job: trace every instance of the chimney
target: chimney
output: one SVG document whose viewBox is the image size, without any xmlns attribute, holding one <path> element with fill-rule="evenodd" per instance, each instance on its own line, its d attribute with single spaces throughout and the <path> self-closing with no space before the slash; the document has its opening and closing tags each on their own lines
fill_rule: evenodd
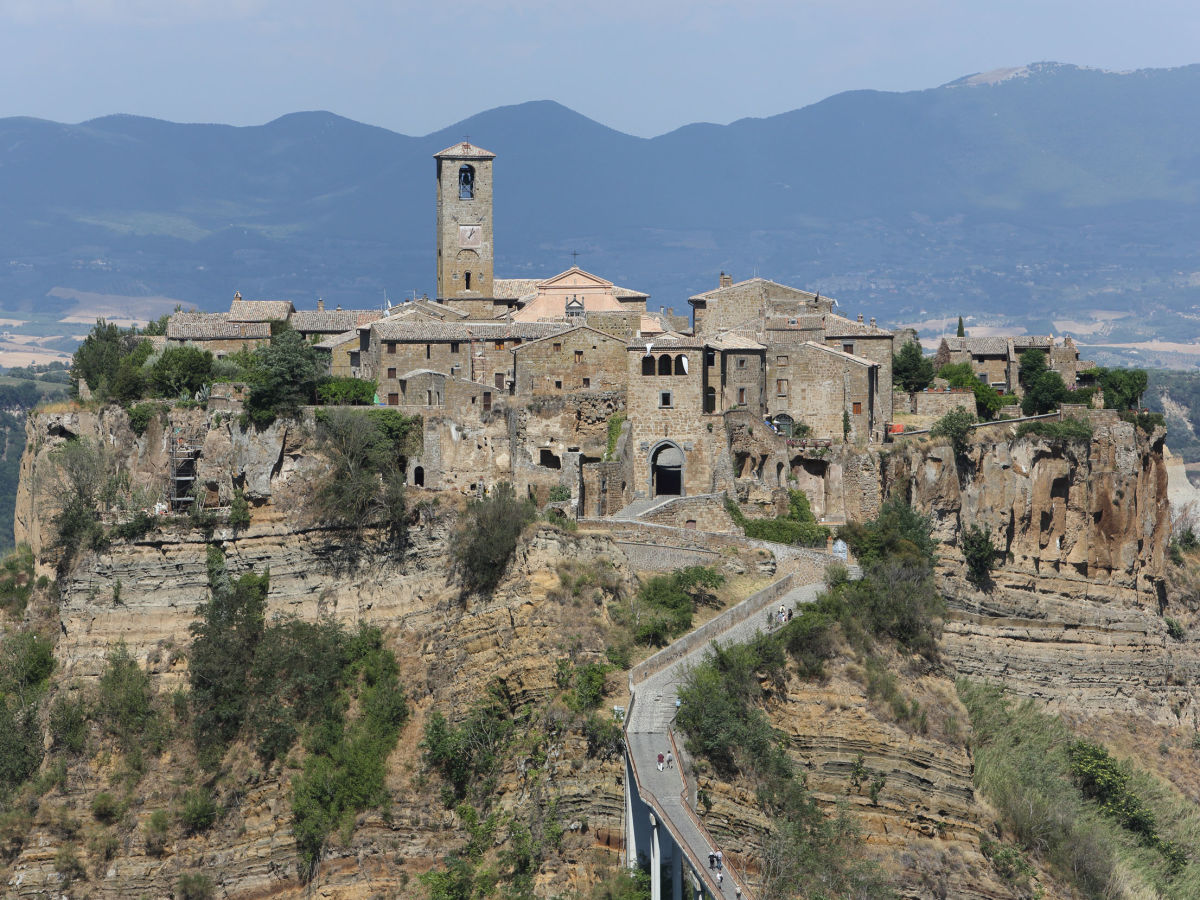
<svg viewBox="0 0 1200 900">
<path fill-rule="evenodd" d="M 731 287 L 732 283 L 732 277 L 724 272 L 722 271 L 719 277 L 719 288 Z"/>
<path fill-rule="evenodd" d="M 876 319 L 875 317 L 871 317 L 869 321 L 871 326 L 874 327 L 876 326 Z"/>
<path fill-rule="evenodd" d="M 317 302 L 317 311 L 324 312 L 324 302 L 323 298 L 319 298 Z"/>
<path fill-rule="evenodd" d="M 336 311 L 342 311 L 342 308 L 340 304 L 336 307 Z"/>
<path fill-rule="evenodd" d="M 857 322 L 862 324 L 863 320 L 863 316 L 861 313 L 857 315 Z"/>
</svg>

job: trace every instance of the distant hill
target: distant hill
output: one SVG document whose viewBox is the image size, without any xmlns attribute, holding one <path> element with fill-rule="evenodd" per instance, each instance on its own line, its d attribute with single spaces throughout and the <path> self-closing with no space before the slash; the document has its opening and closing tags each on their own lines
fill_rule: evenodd
<svg viewBox="0 0 1200 900">
<path fill-rule="evenodd" d="M 573 250 L 583 267 L 652 294 L 652 303 L 683 309 L 688 295 L 715 284 L 720 269 L 740 278 L 757 273 L 836 295 L 849 312 L 863 311 L 893 323 L 963 313 L 980 322 L 1024 319 L 1032 330 L 1056 330 L 1055 321 L 1101 309 L 1133 313 L 1108 325 L 1106 340 L 1135 340 L 1156 332 L 1180 341 L 1200 333 L 1191 312 L 1200 294 L 1200 66 L 1119 74 L 1046 63 L 910 93 L 849 92 L 783 115 L 722 125 L 693 124 L 649 140 L 618 133 L 549 100 L 489 110 L 428 136 L 409 137 L 321 112 L 295 113 L 258 127 L 180 124 L 116 115 L 73 126 L 26 118 L 0 120 L 0 310 L 9 315 L 56 308 L 50 290 L 172 297 L 205 308 L 223 308 L 233 294 L 372 306 L 433 289 L 433 153 L 464 137 L 497 153 L 497 273 L 511 276 L 551 274 L 570 265 Z"/>
</svg>

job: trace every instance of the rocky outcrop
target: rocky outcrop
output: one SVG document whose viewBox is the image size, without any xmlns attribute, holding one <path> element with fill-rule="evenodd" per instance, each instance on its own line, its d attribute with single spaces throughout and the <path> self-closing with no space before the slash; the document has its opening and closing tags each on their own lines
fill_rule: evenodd
<svg viewBox="0 0 1200 900">
<path fill-rule="evenodd" d="M 932 517 L 936 537 L 942 542 L 939 575 L 950 609 L 941 650 L 959 675 L 998 682 L 1015 693 L 1048 701 L 1052 707 L 1087 715 L 1133 715 L 1169 725 L 1193 727 L 1198 723 L 1193 685 L 1200 670 L 1200 657 L 1193 644 L 1170 640 L 1164 616 L 1171 604 L 1163 573 L 1170 523 L 1161 429 L 1149 436 L 1128 423 L 1097 424 L 1091 442 L 1075 444 L 1032 437 L 978 436 L 963 459 L 956 459 L 950 445 L 927 442 L 902 446 L 883 461 L 884 493 L 899 493 Z M 969 584 L 958 543 L 962 530 L 976 524 L 987 530 L 998 553 L 990 587 L 982 591 Z"/>
</svg>

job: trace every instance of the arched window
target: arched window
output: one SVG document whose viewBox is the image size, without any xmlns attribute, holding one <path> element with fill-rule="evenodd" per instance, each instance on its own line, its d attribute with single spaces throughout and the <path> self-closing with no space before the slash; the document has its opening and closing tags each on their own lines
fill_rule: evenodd
<svg viewBox="0 0 1200 900">
<path fill-rule="evenodd" d="M 641 372 L 643 376 L 653 376 L 655 373 L 655 360 L 653 356 L 647 355 L 642 358 Z"/>
<path fill-rule="evenodd" d="M 705 389 L 705 413 L 716 413 L 716 390 L 714 386 L 710 386 Z"/>
<path fill-rule="evenodd" d="M 658 375 L 662 376 L 665 375 L 669 376 L 672 372 L 672 358 L 668 355 L 665 354 L 658 359 Z"/>
<path fill-rule="evenodd" d="M 459 170 L 459 191 L 460 199 L 474 199 L 474 194 L 475 170 L 471 165 L 462 165 Z"/>
<path fill-rule="evenodd" d="M 674 364 L 674 375 L 685 375 L 688 371 L 688 361 L 686 355 L 681 354 L 675 357 Z"/>
</svg>

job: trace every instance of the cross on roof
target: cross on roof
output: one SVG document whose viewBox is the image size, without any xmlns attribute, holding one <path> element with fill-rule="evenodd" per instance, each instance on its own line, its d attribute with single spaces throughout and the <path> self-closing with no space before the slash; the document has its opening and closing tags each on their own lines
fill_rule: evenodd
<svg viewBox="0 0 1200 900">
<path fill-rule="evenodd" d="M 579 255 L 579 253 L 577 250 L 573 250 L 571 254 L 573 258 L 573 264 L 577 263 L 577 259 Z"/>
</svg>

